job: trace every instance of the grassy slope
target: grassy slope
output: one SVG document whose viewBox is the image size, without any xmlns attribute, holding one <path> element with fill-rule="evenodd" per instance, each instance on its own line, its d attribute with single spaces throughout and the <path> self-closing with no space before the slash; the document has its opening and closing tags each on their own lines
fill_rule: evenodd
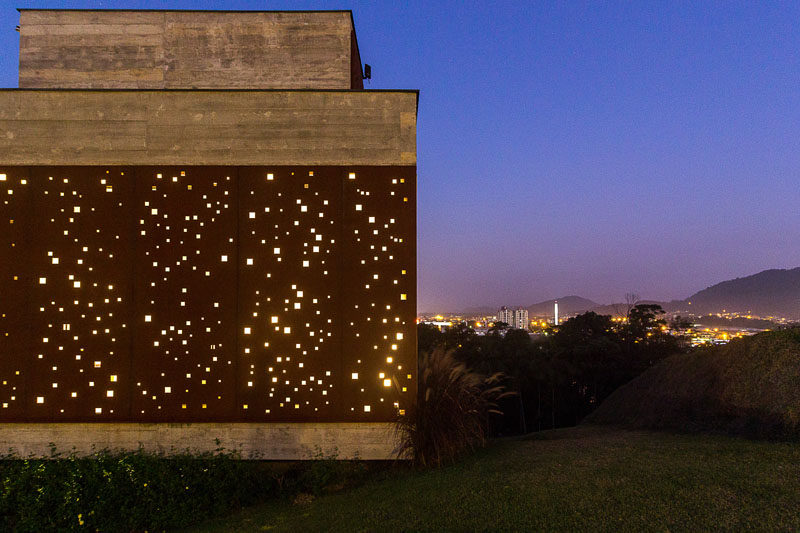
<svg viewBox="0 0 800 533">
<path fill-rule="evenodd" d="M 763 333 L 724 345 L 672 357 L 660 363 L 615 392 L 588 418 L 587 422 L 608 423 L 638 428 L 707 429 L 764 437 L 800 437 L 800 330 Z"/>
<path fill-rule="evenodd" d="M 234 516 L 203 526 L 199 531 L 319 531 L 476 530 L 693 530 L 713 528 L 775 530 L 800 529 L 800 444 L 774 443 L 708 435 L 680 435 L 589 426 L 540 433 L 534 438 L 504 439 L 455 465 L 440 470 L 423 472 L 392 471 L 357 488 L 323 497 L 303 506 L 279 501 L 248 509 Z"/>
</svg>

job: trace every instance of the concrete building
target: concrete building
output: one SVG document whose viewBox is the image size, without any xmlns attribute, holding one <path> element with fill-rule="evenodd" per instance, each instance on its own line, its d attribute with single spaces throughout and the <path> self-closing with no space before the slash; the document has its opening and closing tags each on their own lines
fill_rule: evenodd
<svg viewBox="0 0 800 533">
<path fill-rule="evenodd" d="M 393 447 L 387 423 L 414 399 L 416 388 L 416 91 L 365 91 L 352 14 L 347 11 L 303 12 L 108 11 L 20 9 L 20 89 L 0 89 L 0 250 L 0 421 L 5 422 L 0 447 L 25 454 L 47 453 L 47 443 L 88 452 L 90 446 L 213 449 L 218 437 L 224 446 L 272 459 L 308 458 L 317 445 L 327 452 L 337 447 L 341 457 L 388 458 Z"/>
<path fill-rule="evenodd" d="M 528 330 L 529 320 L 528 310 L 522 308 L 509 308 L 504 306 L 499 309 L 497 316 L 497 321 L 509 324 L 512 328 Z"/>
</svg>

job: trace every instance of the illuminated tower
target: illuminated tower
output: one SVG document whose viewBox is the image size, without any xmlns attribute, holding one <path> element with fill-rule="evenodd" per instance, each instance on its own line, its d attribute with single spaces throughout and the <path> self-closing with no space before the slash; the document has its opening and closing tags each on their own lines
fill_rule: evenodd
<svg viewBox="0 0 800 533">
<path fill-rule="evenodd" d="M 557 299 L 554 303 L 554 325 L 558 326 L 559 324 L 559 312 Z"/>
</svg>

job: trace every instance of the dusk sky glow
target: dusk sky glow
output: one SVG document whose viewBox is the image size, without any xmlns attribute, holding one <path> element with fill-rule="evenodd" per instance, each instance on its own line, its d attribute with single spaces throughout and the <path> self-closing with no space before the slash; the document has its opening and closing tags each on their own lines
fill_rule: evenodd
<svg viewBox="0 0 800 533">
<path fill-rule="evenodd" d="M 449 311 L 474 306 L 524 305 L 573 294 L 604 303 L 622 300 L 628 291 L 649 299 L 681 299 L 714 283 L 767 269 L 800 267 L 800 2 L 626 2 L 306 1 L 85 1 L 77 2 L 1 0 L 0 87 L 17 87 L 18 7 L 109 9 L 214 9 L 247 10 L 353 9 L 362 61 L 372 65 L 371 89 L 420 89 L 418 144 L 418 311 Z"/>
</svg>

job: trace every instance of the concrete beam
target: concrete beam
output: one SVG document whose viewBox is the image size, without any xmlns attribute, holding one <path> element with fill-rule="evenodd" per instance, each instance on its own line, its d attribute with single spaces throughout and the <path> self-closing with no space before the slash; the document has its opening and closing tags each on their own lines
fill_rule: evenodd
<svg viewBox="0 0 800 533">
<path fill-rule="evenodd" d="M 394 459 L 395 440 L 392 425 L 384 423 L 286 423 L 264 424 L 234 423 L 147 424 L 141 423 L 5 423 L 0 431 L 0 449 L 4 453 L 11 451 L 18 457 L 51 457 L 51 444 L 61 453 L 73 452 L 80 457 L 101 450 L 144 450 L 168 455 L 188 450 L 194 453 L 211 452 L 222 446 L 227 451 L 239 451 L 243 459 L 266 460 L 311 460 L 321 452 L 324 457 L 335 456 L 340 459 L 387 460 Z"/>
<path fill-rule="evenodd" d="M 0 89 L 0 165 L 416 165 L 416 91 L 234 91 L 40 90 Z"/>
</svg>

